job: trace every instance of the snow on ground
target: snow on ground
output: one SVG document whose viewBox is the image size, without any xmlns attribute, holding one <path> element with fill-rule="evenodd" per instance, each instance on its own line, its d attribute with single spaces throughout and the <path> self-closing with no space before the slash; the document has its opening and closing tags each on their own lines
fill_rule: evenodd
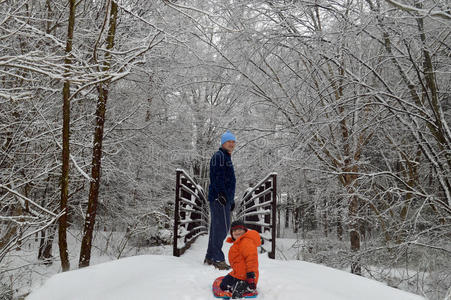
<svg viewBox="0 0 451 300">
<path fill-rule="evenodd" d="M 7 254 L 0 264 L 0 288 L 8 288 L 14 292 L 14 299 L 22 299 L 26 295 L 34 288 L 41 286 L 50 277 L 61 272 L 61 266 L 58 251 L 58 240 L 55 236 L 53 247 L 53 251 L 54 259 L 52 265 L 45 265 L 42 260 L 37 259 L 37 250 L 39 246 L 39 239 L 31 238 L 23 242 L 20 248 L 14 249 Z M 91 256 L 91 265 L 108 262 L 116 259 L 119 257 L 126 257 L 151 254 L 162 255 L 172 255 L 172 245 L 150 246 L 138 246 L 128 241 L 126 232 L 117 231 L 111 232 L 95 231 L 93 239 L 93 244 Z M 70 265 L 72 269 L 77 269 L 78 263 L 82 232 L 77 230 L 68 230 L 67 240 L 68 244 Z"/>
<path fill-rule="evenodd" d="M 191 300 L 214 299 L 211 292 L 211 285 L 214 279 L 227 273 L 202 264 L 208 239 L 202 235 L 182 257 L 177 257 L 158 255 L 148 255 L 134 256 L 96 265 L 82 269 L 58 274 L 48 279 L 42 287 L 36 287 L 26 300 L 124 300 L 128 299 L 139 300 L 160 299 L 169 300 L 176 299 Z M 266 254 L 261 254 L 259 258 L 260 268 L 260 279 L 258 285 L 259 295 L 258 299 L 267 300 L 307 299 L 312 300 L 418 300 L 425 299 L 419 296 L 389 287 L 381 283 L 348 273 L 319 265 L 300 261 L 285 261 L 269 259 Z M 228 252 L 229 246 L 226 242 L 223 251 Z"/>
</svg>

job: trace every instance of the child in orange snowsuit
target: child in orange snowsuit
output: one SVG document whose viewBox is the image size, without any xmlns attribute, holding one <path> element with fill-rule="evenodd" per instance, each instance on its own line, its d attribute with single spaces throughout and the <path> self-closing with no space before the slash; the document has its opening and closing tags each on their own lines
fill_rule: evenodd
<svg viewBox="0 0 451 300">
<path fill-rule="evenodd" d="M 230 231 L 231 237 L 228 237 L 226 241 L 233 244 L 230 249 L 228 254 L 229 264 L 233 270 L 222 280 L 220 287 L 223 291 L 227 291 L 231 293 L 233 299 L 240 298 L 247 293 L 252 293 L 256 291 L 256 287 L 259 275 L 258 268 L 258 252 L 257 247 L 261 245 L 261 239 L 259 233 L 254 230 L 247 229 L 242 221 L 235 221 L 232 222 Z"/>
</svg>

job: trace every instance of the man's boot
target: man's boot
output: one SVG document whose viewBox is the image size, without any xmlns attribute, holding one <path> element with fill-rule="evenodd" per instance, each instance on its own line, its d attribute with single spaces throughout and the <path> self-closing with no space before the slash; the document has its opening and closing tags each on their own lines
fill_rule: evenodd
<svg viewBox="0 0 451 300">
<path fill-rule="evenodd" d="M 225 261 L 221 261 L 219 262 L 215 262 L 214 264 L 215 268 L 216 268 L 220 270 L 229 270 L 231 268 Z"/>
</svg>

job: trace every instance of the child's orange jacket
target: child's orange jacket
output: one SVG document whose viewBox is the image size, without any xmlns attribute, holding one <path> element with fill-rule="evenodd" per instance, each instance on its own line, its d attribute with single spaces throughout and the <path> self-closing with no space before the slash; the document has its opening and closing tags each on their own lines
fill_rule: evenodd
<svg viewBox="0 0 451 300">
<path fill-rule="evenodd" d="M 230 249 L 228 255 L 229 263 L 233 270 L 228 274 L 234 277 L 241 280 L 246 280 L 246 273 L 251 272 L 255 272 L 255 279 L 257 284 L 259 275 L 258 268 L 258 252 L 257 247 L 261 245 L 261 240 L 260 236 L 258 232 L 254 230 L 247 230 L 247 232 L 242 235 L 235 241 L 229 236 L 226 241 L 233 244 Z"/>
</svg>

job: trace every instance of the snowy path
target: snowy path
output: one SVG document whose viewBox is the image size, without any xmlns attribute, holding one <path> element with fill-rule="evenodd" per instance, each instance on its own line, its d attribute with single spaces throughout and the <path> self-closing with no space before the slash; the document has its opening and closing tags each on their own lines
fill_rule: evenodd
<svg viewBox="0 0 451 300">
<path fill-rule="evenodd" d="M 211 283 L 216 277 L 226 275 L 226 271 L 220 271 L 202 264 L 207 242 L 207 236 L 202 236 L 181 258 L 169 256 L 153 255 L 135 256 L 93 266 L 84 269 L 58 274 L 50 278 L 42 287 L 36 290 L 26 300 L 123 300 L 127 299 L 134 300 L 188 300 L 215 299 L 211 293 Z M 301 261 L 282 261 L 269 259 L 265 253 L 259 256 L 260 263 L 259 300 L 286 300 L 291 299 L 326 300 L 420 300 L 424 298 L 385 286 L 381 283 L 370 280 L 341 271 Z M 230 246 L 226 245 L 223 252 L 227 253 Z"/>
</svg>

